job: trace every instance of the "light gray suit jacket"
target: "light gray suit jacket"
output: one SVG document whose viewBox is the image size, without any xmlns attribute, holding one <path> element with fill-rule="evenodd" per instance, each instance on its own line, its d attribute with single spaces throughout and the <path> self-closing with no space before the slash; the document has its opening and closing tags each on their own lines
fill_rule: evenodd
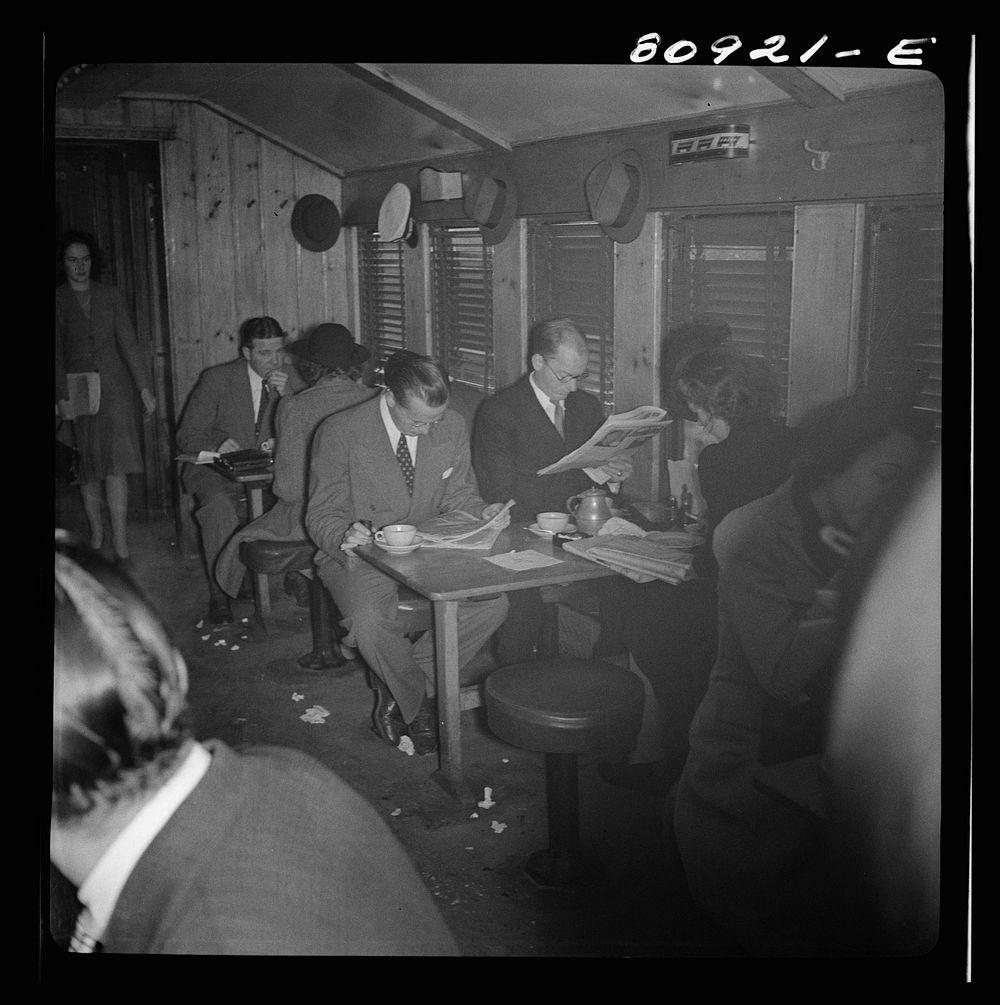
<svg viewBox="0 0 1000 1005">
<path fill-rule="evenodd" d="M 382 420 L 378 396 L 352 409 L 328 417 L 318 426 L 313 439 L 305 522 L 308 533 L 319 549 L 317 565 L 333 560 L 344 566 L 346 555 L 339 549 L 345 533 L 354 521 L 367 518 L 376 529 L 390 523 L 403 522 L 418 525 L 440 514 L 458 509 L 479 515 L 485 505 L 479 494 L 471 463 L 465 421 L 455 412 L 447 410 L 442 420 L 419 438 L 415 461 L 414 490 L 410 496 Z"/>
</svg>

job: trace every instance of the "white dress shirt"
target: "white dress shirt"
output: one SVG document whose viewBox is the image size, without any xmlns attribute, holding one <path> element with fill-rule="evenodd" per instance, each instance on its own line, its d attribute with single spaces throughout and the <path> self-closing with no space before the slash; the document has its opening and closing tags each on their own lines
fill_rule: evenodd
<svg viewBox="0 0 1000 1005">
<path fill-rule="evenodd" d="M 399 438 L 402 434 L 395 424 L 389 411 L 385 394 L 381 395 L 380 402 L 380 412 L 394 455 L 398 447 Z M 406 440 L 412 462 L 415 467 L 417 447 L 419 436 L 413 435 L 406 435 Z"/>
<path fill-rule="evenodd" d="M 253 407 L 253 414 L 255 421 L 259 411 L 260 403 L 262 392 L 263 378 L 254 371 L 249 362 L 247 363 L 248 375 L 250 381 Z"/>
<path fill-rule="evenodd" d="M 77 896 L 85 910 L 89 910 L 92 920 L 88 925 L 89 934 L 99 941 L 111 918 L 119 895 L 135 866 L 150 844 L 201 780 L 211 763 L 211 755 L 205 747 L 195 742 L 181 764 L 162 787 L 142 808 L 106 850 L 79 888 Z"/>
</svg>

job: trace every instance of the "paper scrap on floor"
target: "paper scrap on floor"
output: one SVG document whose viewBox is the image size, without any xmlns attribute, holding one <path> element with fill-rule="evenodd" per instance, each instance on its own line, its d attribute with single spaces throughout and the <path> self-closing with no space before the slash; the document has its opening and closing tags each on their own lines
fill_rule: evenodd
<svg viewBox="0 0 1000 1005">
<path fill-rule="evenodd" d="M 541 554 L 533 550 L 526 550 L 519 552 L 512 551 L 504 554 L 485 557 L 485 560 L 505 569 L 516 572 L 546 567 L 560 563 L 564 560 Z"/>
</svg>

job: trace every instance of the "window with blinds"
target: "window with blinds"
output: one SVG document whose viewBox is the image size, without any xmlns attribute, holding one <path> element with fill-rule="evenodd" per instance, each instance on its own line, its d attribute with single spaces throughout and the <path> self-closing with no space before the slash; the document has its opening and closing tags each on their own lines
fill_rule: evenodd
<svg viewBox="0 0 1000 1005">
<path fill-rule="evenodd" d="M 358 228 L 360 318 L 361 322 L 361 341 L 372 353 L 371 365 L 379 371 L 388 356 L 405 346 L 405 284 L 402 242 L 379 242 L 373 227 Z"/>
<path fill-rule="evenodd" d="M 684 323 L 728 323 L 731 343 L 747 355 L 763 358 L 772 366 L 784 389 L 783 402 L 787 399 L 794 229 L 794 212 L 792 208 L 733 214 L 696 214 L 666 217 L 664 229 L 664 259 L 668 273 L 664 287 L 667 333 L 673 325 Z"/>
<path fill-rule="evenodd" d="M 942 365 L 943 225 L 943 208 L 941 204 L 868 204 L 867 209 L 866 285 L 859 357 L 859 384 L 866 386 L 899 386 L 916 391 L 918 407 L 933 414 L 940 437 L 941 417 Z"/>
<path fill-rule="evenodd" d="M 442 224 L 432 224 L 430 229 L 431 273 L 431 309 L 434 353 L 443 362 L 454 381 L 471 385 L 491 395 L 495 389 L 492 288 L 492 246 L 484 244 L 479 227 Z"/>
<path fill-rule="evenodd" d="M 614 244 L 595 223 L 558 223 L 534 220 L 529 222 L 529 308 L 533 321 L 551 317 L 565 316 L 574 320 L 587 340 L 589 351 L 588 379 L 582 384 L 583 388 L 597 394 L 608 411 L 614 411 L 613 329 L 614 325 Z"/>
</svg>

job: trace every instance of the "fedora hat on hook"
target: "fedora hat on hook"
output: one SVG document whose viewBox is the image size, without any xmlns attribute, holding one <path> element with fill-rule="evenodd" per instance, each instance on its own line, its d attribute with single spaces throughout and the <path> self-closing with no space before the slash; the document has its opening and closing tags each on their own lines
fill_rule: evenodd
<svg viewBox="0 0 1000 1005">
<path fill-rule="evenodd" d="M 604 233 L 618 243 L 629 243 L 637 237 L 642 228 L 649 199 L 646 176 L 638 151 L 626 150 L 603 159 L 590 171 L 585 182 L 586 198 L 592 217 L 601 227 Z"/>
<path fill-rule="evenodd" d="M 494 165 L 482 176 L 471 181 L 465 193 L 463 204 L 466 214 L 479 225 L 484 243 L 491 245 L 501 242 L 509 232 L 517 211 L 517 192 L 514 179 L 503 165 Z"/>
<path fill-rule="evenodd" d="M 400 182 L 393 185 L 382 201 L 378 216 L 378 240 L 384 243 L 408 239 L 413 235 L 414 225 L 410 214 L 411 210 L 412 197 L 409 187 L 404 183 Z"/>
<path fill-rule="evenodd" d="M 340 213 L 333 201 L 320 194 L 309 194 L 299 199 L 294 205 L 291 217 L 291 230 L 297 242 L 307 250 L 315 252 L 325 252 L 337 242 L 341 227 L 341 218 Z"/>
</svg>

